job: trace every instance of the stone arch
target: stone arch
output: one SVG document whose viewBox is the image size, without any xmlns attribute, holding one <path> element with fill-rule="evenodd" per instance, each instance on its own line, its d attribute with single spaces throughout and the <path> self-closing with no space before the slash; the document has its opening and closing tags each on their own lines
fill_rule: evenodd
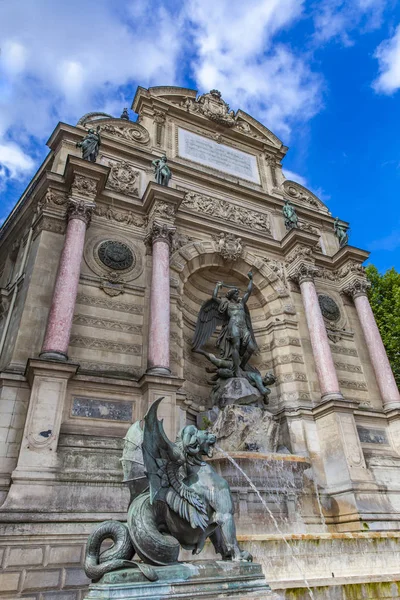
<svg viewBox="0 0 400 600">
<path fill-rule="evenodd" d="M 218 252 L 216 243 L 212 241 L 194 241 L 181 247 L 172 254 L 170 263 L 174 285 L 178 291 L 175 317 L 172 324 L 172 338 L 176 343 L 173 353 L 174 371 L 185 379 L 184 389 L 188 399 L 199 405 L 205 405 L 211 388 L 207 383 L 207 376 L 205 368 L 209 363 L 205 358 L 191 353 L 191 340 L 200 306 L 211 294 L 216 281 L 230 277 L 243 289 L 247 282 L 247 273 L 251 269 L 254 275 L 254 291 L 252 297 L 253 304 L 251 308 L 255 333 L 260 349 L 258 356 L 252 358 L 252 363 L 263 372 L 274 368 L 274 359 L 277 336 L 282 338 L 282 329 L 276 329 L 277 321 L 283 322 L 285 314 L 294 312 L 284 280 L 275 273 L 267 262 L 245 248 L 240 259 L 234 262 L 225 261 Z M 271 403 L 279 393 L 280 386 L 276 386 L 271 396 Z"/>
</svg>

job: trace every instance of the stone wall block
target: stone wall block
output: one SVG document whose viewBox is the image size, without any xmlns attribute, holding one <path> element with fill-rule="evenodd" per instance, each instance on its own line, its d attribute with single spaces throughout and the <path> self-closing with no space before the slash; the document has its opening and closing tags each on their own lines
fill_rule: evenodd
<svg viewBox="0 0 400 600">
<path fill-rule="evenodd" d="M 61 576 L 61 572 L 60 568 L 55 570 L 43 570 L 27 571 L 23 585 L 23 591 L 38 590 L 44 590 L 54 588 L 52 589 L 60 587 Z"/>
<path fill-rule="evenodd" d="M 66 546 L 55 546 L 51 547 L 49 552 L 48 559 L 48 565 L 53 566 L 51 565 L 57 566 L 61 564 L 81 564 L 82 558 L 83 547 L 76 545 L 70 545 Z"/>
<path fill-rule="evenodd" d="M 19 582 L 21 573 L 19 572 L 9 572 L 7 573 L 0 573 L 0 591 L 4 593 L 5 592 L 10 592 L 17 591 L 19 586 Z"/>
<path fill-rule="evenodd" d="M 68 569 L 68 567 L 65 571 L 64 588 L 75 587 L 81 587 L 89 585 L 91 582 L 86 576 L 82 568 L 74 568 Z"/>
<path fill-rule="evenodd" d="M 32 548 L 14 547 L 11 549 L 5 562 L 6 562 L 5 567 L 25 566 L 24 567 L 40 565 L 43 563 L 44 555 L 43 547 Z"/>
<path fill-rule="evenodd" d="M 39 600 L 80 600 L 80 592 L 78 591 L 63 591 L 65 590 L 58 592 L 50 592 L 42 594 L 41 599 Z"/>
</svg>

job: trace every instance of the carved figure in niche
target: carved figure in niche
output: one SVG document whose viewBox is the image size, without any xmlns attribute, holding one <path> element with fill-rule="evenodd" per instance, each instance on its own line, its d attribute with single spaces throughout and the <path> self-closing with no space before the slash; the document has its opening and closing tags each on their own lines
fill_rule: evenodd
<svg viewBox="0 0 400 600">
<path fill-rule="evenodd" d="M 202 460 L 202 454 L 212 458 L 216 436 L 206 431 L 201 431 L 192 425 L 184 427 L 178 435 L 175 444 L 169 440 L 157 415 L 157 410 L 162 398 L 158 398 L 152 405 L 145 416 L 143 430 L 139 420 L 131 426 L 126 435 L 122 459 L 124 479 L 130 489 L 130 500 L 126 524 L 115 521 L 106 521 L 97 526 L 88 538 L 84 567 L 88 577 L 96 581 L 106 573 L 125 567 L 138 568 L 148 580 L 155 581 L 159 578 L 157 572 L 151 565 L 162 566 L 177 563 L 181 546 L 197 555 L 201 552 L 208 537 L 223 560 L 252 561 L 251 553 L 241 550 L 237 542 L 233 502 L 228 483 L 207 463 Z M 101 544 L 106 539 L 112 539 L 115 545 L 101 554 Z M 132 561 L 136 552 L 143 562 Z"/>
<path fill-rule="evenodd" d="M 84 139 L 80 142 L 76 142 L 76 147 L 80 147 L 82 150 L 82 158 L 91 162 L 96 162 L 96 161 L 101 143 L 100 126 L 98 126 L 96 130 L 90 128 Z"/>
<path fill-rule="evenodd" d="M 289 199 L 286 199 L 283 208 L 283 214 L 285 222 L 285 226 L 287 230 L 293 229 L 298 227 L 298 217 L 294 207 L 291 203 Z"/>
<path fill-rule="evenodd" d="M 231 359 L 233 364 L 233 373 L 236 378 L 242 376 L 242 372 L 251 356 L 257 348 L 247 303 L 253 288 L 253 274 L 248 272 L 249 282 L 246 293 L 240 299 L 238 287 L 228 286 L 222 282 L 217 282 L 211 299 L 205 302 L 201 308 L 197 321 L 192 350 L 198 352 L 215 330 L 218 325 L 222 325 L 222 329 L 218 337 L 217 346 L 220 350 L 220 355 L 223 360 Z M 230 287 L 224 298 L 219 298 L 218 294 L 221 287 Z"/>
<path fill-rule="evenodd" d="M 159 159 L 152 160 L 152 165 L 154 168 L 155 179 L 157 183 L 164 186 L 168 186 L 169 182 L 171 178 L 171 172 L 167 164 L 167 159 L 166 154 Z"/>
<path fill-rule="evenodd" d="M 255 338 L 247 303 L 253 289 L 253 274 L 248 272 L 249 283 L 243 298 L 240 298 L 238 287 L 218 282 L 215 287 L 212 297 L 203 304 L 198 315 L 192 346 L 192 351 L 202 354 L 212 363 L 213 367 L 207 367 L 207 372 L 214 375 L 207 382 L 213 386 L 211 398 L 213 404 L 223 408 L 229 403 L 237 404 L 256 405 L 260 408 L 264 409 L 268 403 L 268 397 L 271 391 L 267 386 L 275 382 L 274 374 L 269 373 L 263 377 L 256 368 L 248 364 L 251 357 L 258 348 Z M 218 357 L 202 348 L 219 325 L 223 326 L 215 343 L 220 352 Z M 219 298 L 218 294 L 221 287 L 230 287 L 224 298 Z"/>
<path fill-rule="evenodd" d="M 348 244 L 348 232 L 347 234 L 348 229 L 343 225 L 339 223 L 339 219 L 340 218 L 336 217 L 334 223 L 334 231 L 337 238 L 338 238 L 340 247 L 343 247 Z"/>
</svg>

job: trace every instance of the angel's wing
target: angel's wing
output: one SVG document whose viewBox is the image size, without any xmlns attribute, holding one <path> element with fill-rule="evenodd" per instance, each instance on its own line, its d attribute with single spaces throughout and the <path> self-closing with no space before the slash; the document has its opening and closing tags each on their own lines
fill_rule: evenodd
<svg viewBox="0 0 400 600">
<path fill-rule="evenodd" d="M 255 346 L 255 350 L 258 350 L 258 346 L 255 338 L 254 331 L 252 325 L 250 313 L 249 309 L 247 305 L 248 304 L 244 304 L 245 316 L 247 326 L 250 332 L 251 337 L 253 342 Z"/>
<path fill-rule="evenodd" d="M 204 530 L 208 524 L 208 517 L 205 502 L 200 496 L 183 482 L 186 475 L 185 466 L 185 456 L 177 445 L 172 443 L 167 437 L 164 431 L 162 422 L 157 417 L 157 409 L 163 398 L 159 398 L 150 407 L 144 419 L 144 428 L 142 449 L 146 472 L 150 485 L 150 501 L 152 505 L 155 500 L 166 502 L 171 510 L 177 513 L 194 528 L 199 527 Z"/>
<path fill-rule="evenodd" d="M 192 343 L 192 351 L 198 351 L 214 333 L 218 325 L 224 325 L 226 322 L 227 316 L 225 312 L 219 312 L 219 303 L 212 298 L 211 298 L 202 304 L 197 321 L 194 335 Z"/>
</svg>

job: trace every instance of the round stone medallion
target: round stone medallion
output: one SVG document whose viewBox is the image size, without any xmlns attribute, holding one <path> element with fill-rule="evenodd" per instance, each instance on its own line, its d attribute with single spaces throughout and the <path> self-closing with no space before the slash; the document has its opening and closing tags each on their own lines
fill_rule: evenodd
<svg viewBox="0 0 400 600">
<path fill-rule="evenodd" d="M 135 257 L 131 249 L 127 245 L 122 242 L 113 240 L 107 240 L 100 244 L 97 250 L 98 256 L 100 260 L 105 266 L 114 270 L 124 270 L 133 267 L 135 263 Z"/>
<path fill-rule="evenodd" d="M 323 317 L 330 321 L 335 321 L 339 320 L 341 315 L 340 310 L 337 304 L 331 297 L 326 295 L 320 294 L 318 297 L 320 307 Z"/>
</svg>

